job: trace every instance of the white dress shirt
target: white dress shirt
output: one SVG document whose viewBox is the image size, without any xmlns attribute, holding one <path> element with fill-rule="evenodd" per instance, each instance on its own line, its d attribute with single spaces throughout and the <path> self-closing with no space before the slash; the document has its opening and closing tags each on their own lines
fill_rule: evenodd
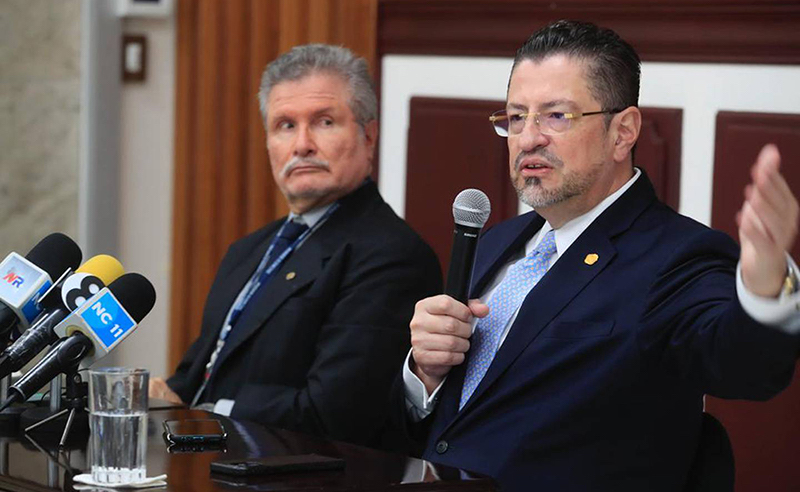
<svg viewBox="0 0 800 492">
<path fill-rule="evenodd" d="M 800 293 L 777 299 L 770 299 L 757 296 L 748 291 L 742 282 L 740 269 L 737 265 L 737 295 L 742 306 L 746 313 L 758 322 L 775 326 L 780 329 L 792 333 L 800 332 Z M 551 259 L 548 269 L 554 264 L 584 231 L 640 177 L 641 171 L 634 167 L 635 175 L 618 190 L 606 198 L 588 212 L 571 220 L 555 231 L 556 252 Z M 407 410 L 413 421 L 420 421 L 432 412 L 439 398 L 440 390 L 444 383 L 444 379 L 430 395 L 424 384 L 413 372 L 410 365 L 412 352 L 409 351 L 404 365 L 403 374 Z M 487 303 L 505 277 L 511 265 L 521 260 L 535 248 L 547 232 L 553 228 L 546 221 L 544 226 L 526 243 L 524 252 L 514 257 L 500 269 L 495 278 L 480 298 L 481 302 Z M 503 343 L 519 312 L 519 306 L 506 326 L 500 340 L 498 347 Z M 787 255 L 788 260 L 794 265 L 792 259 Z M 473 319 L 474 330 L 477 319 Z"/>
</svg>

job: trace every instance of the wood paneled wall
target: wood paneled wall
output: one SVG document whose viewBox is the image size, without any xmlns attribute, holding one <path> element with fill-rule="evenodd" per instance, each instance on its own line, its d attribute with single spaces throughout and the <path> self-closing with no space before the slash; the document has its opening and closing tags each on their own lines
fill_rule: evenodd
<svg viewBox="0 0 800 492">
<path fill-rule="evenodd" d="M 449 266 L 453 235 L 452 203 L 457 194 L 465 188 L 477 188 L 486 193 L 491 203 L 492 212 L 485 227 L 487 228 L 518 214 L 518 199 L 509 177 L 507 140 L 495 135 L 487 116 L 505 105 L 505 101 L 469 100 L 454 98 L 413 97 L 410 102 L 409 127 L 407 149 L 406 201 L 405 220 L 433 248 L 439 259 L 445 278 Z"/>
<path fill-rule="evenodd" d="M 504 100 L 475 100 L 451 98 L 411 97 L 407 151 L 406 199 L 405 219 L 434 250 L 440 261 L 445 276 L 449 265 L 452 240 L 452 202 L 460 191 L 467 188 L 477 188 L 486 193 L 492 203 L 492 212 L 484 229 L 518 215 L 518 198 L 509 179 L 507 140 L 496 135 L 489 124 L 488 115 L 506 105 Z M 660 199 L 675 209 L 679 208 L 681 153 L 682 109 L 642 107 L 642 129 L 635 152 L 634 162 L 647 172 Z"/>
<path fill-rule="evenodd" d="M 265 65 L 295 45 L 317 42 L 343 45 L 366 58 L 374 68 L 376 51 L 377 0 L 179 0 L 177 6 L 177 54 L 174 221 L 170 345 L 170 363 L 173 368 L 199 332 L 203 306 L 217 267 L 229 244 L 238 238 L 285 214 L 287 209 L 283 198 L 272 180 L 265 144 L 265 137 L 256 95 Z"/>
<path fill-rule="evenodd" d="M 380 0 L 378 45 L 380 53 L 427 54 L 481 56 L 513 56 L 517 48 L 537 29 L 557 19 L 580 19 L 611 28 L 634 46 L 643 60 L 654 61 L 760 63 L 800 64 L 800 2 L 789 0 L 562 0 L 557 2 L 548 0 Z"/>
<path fill-rule="evenodd" d="M 706 409 L 722 422 L 728 431 L 733 446 L 736 464 L 736 490 L 740 492 L 754 492 L 768 488 L 773 491 L 799 490 L 800 484 L 800 468 L 796 465 L 800 450 L 800 366 L 796 366 L 793 383 L 783 392 L 768 402 L 735 401 L 706 397 Z M 764 143 L 771 142 L 778 146 L 782 160 L 781 169 L 791 189 L 796 193 L 800 192 L 800 133 L 800 114 L 754 113 L 723 111 L 717 114 L 713 194 L 712 226 L 738 238 L 735 216 L 742 205 L 744 188 L 751 180 L 750 169 Z M 800 259 L 800 243 L 795 243 L 791 255 L 795 260 Z"/>
</svg>

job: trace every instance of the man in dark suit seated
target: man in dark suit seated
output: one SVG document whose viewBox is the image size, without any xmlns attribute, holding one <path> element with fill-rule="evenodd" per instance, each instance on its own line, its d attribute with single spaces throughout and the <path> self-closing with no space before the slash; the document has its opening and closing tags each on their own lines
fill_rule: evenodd
<svg viewBox="0 0 800 492">
<path fill-rule="evenodd" d="M 202 407 L 224 415 L 362 444 L 376 444 L 389 411 L 389 389 L 410 346 L 407 328 L 416 300 L 441 291 L 441 269 L 433 252 L 382 199 L 370 177 L 377 134 L 377 101 L 365 60 L 338 46 L 310 45 L 294 48 L 271 63 L 263 74 L 259 95 L 274 179 L 288 203 L 291 214 L 232 244 L 221 263 L 206 302 L 201 333 L 170 378 L 152 380 L 150 396 Z"/>
<path fill-rule="evenodd" d="M 413 345 L 403 374 L 404 424 L 423 442 L 425 459 L 495 476 L 504 490 L 560 490 L 675 491 L 683 489 L 698 442 L 704 395 L 764 400 L 780 392 L 791 380 L 800 344 L 796 267 L 787 253 L 795 242 L 799 205 L 779 171 L 780 155 L 774 146 L 765 146 L 757 159 L 738 220 L 741 249 L 729 237 L 676 213 L 659 201 L 645 172 L 633 166 L 632 152 L 642 124 L 638 103 L 640 60 L 632 47 L 611 31 L 586 23 L 561 21 L 539 30 L 518 50 L 511 73 L 506 108 L 491 117 L 497 133 L 508 140 L 511 179 L 521 199 L 536 210 L 489 229 L 479 242 L 469 306 L 442 295 L 418 302 L 410 327 Z"/>
</svg>

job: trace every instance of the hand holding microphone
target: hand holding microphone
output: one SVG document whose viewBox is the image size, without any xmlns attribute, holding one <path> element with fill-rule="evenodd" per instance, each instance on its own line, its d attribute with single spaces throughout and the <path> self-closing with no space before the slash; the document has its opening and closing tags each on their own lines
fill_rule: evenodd
<svg viewBox="0 0 800 492">
<path fill-rule="evenodd" d="M 490 202 L 484 193 L 475 189 L 467 189 L 458 194 L 453 205 L 453 213 L 455 222 L 453 246 L 444 295 L 427 298 L 417 303 L 414 315 L 410 324 L 412 351 L 413 371 L 425 385 L 429 393 L 437 387 L 453 367 L 462 363 L 470 346 L 469 339 L 472 333 L 472 317 L 485 317 L 488 313 L 488 306 L 478 301 L 471 301 L 467 304 L 478 238 L 491 212 Z"/>
<path fill-rule="evenodd" d="M 489 314 L 488 306 L 476 300 L 470 301 L 468 306 L 446 295 L 441 295 L 425 299 L 417 303 L 413 317 L 410 323 L 412 352 L 412 370 L 425 385 L 430 395 L 452 368 L 464 362 L 466 353 L 470 347 L 470 338 L 472 334 L 472 317 L 482 318 Z"/>
</svg>

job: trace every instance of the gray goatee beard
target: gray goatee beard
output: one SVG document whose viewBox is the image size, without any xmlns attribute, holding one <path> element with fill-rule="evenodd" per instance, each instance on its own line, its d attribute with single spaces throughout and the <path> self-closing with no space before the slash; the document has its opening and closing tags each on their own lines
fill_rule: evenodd
<svg viewBox="0 0 800 492">
<path fill-rule="evenodd" d="M 525 177 L 522 184 L 518 178 L 514 180 L 513 184 L 520 201 L 535 209 L 549 207 L 585 193 L 590 189 L 600 171 L 599 166 L 594 166 L 584 175 L 569 171 L 563 172 L 563 182 L 560 187 L 553 189 L 543 188 L 540 177 Z M 515 159 L 515 166 L 519 174 L 519 163 L 526 157 L 532 154 L 536 154 L 547 160 L 548 164 L 555 170 L 564 170 L 564 162 L 556 156 L 543 149 L 528 153 L 522 153 Z"/>
<path fill-rule="evenodd" d="M 515 183 L 515 187 L 519 200 L 534 209 L 547 207 L 567 200 L 568 199 L 581 194 L 587 187 L 581 182 L 573 180 L 565 180 L 564 184 L 560 187 L 555 189 L 546 189 L 541 186 L 541 179 L 537 177 L 524 178 L 524 185 L 520 186 Z M 564 178 L 574 178 L 574 175 L 569 175 Z"/>
</svg>

